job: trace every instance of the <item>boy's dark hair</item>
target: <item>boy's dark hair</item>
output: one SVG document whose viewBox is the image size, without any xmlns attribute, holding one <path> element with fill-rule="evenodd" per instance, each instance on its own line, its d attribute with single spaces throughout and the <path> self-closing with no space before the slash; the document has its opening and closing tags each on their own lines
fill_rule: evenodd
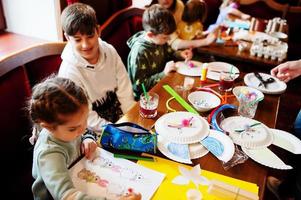
<svg viewBox="0 0 301 200">
<path fill-rule="evenodd" d="M 154 4 L 145 10 L 143 14 L 142 21 L 143 27 L 145 31 L 149 31 L 156 35 L 159 34 L 164 34 L 168 35 L 172 33 L 176 30 L 176 25 L 174 17 L 170 11 L 157 4 Z"/>
<path fill-rule="evenodd" d="M 201 21 L 203 24 L 207 16 L 207 8 L 206 3 L 202 0 L 189 0 L 185 5 L 182 16 L 182 21 L 186 22 L 186 23 L 190 24 L 197 21 Z"/>
<path fill-rule="evenodd" d="M 94 34 L 95 30 L 96 29 L 98 25 L 95 11 L 94 10 L 91 6 L 81 3 L 75 3 L 66 7 L 63 11 L 61 15 L 62 28 L 67 35 L 73 36 L 78 32 L 82 33 L 80 34 L 90 35 Z"/>
<path fill-rule="evenodd" d="M 69 79 L 51 76 L 45 80 L 38 84 L 33 87 L 32 96 L 28 103 L 28 107 L 29 113 L 31 119 L 34 123 L 38 123 L 42 121 L 53 124 L 58 125 L 64 124 L 65 122 L 62 118 L 62 116 L 76 113 L 82 105 L 88 105 L 88 99 L 86 94 L 82 88 L 78 86 L 72 81 Z"/>
</svg>

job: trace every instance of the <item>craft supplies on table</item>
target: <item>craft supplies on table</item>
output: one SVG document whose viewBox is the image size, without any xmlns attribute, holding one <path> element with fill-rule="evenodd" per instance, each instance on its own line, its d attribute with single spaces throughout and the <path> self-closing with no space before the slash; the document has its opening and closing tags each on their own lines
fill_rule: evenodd
<svg viewBox="0 0 301 200">
<path fill-rule="evenodd" d="M 208 193 L 208 189 L 212 181 L 215 180 L 223 183 L 226 185 L 230 185 L 234 188 L 241 190 L 254 195 L 254 200 L 258 198 L 258 193 L 259 189 L 256 184 L 233 178 L 216 173 L 201 169 L 198 164 L 194 167 L 189 166 L 155 156 L 152 156 L 156 159 L 156 163 L 139 160 L 138 164 L 143 166 L 166 174 L 166 178 L 165 178 L 155 194 L 152 199 L 155 200 L 169 199 L 186 200 L 191 193 L 199 192 L 204 199 L 209 200 L 233 200 L 233 198 L 222 198 Z M 146 154 L 142 154 L 145 155 L 150 156 L 152 155 Z"/>
</svg>

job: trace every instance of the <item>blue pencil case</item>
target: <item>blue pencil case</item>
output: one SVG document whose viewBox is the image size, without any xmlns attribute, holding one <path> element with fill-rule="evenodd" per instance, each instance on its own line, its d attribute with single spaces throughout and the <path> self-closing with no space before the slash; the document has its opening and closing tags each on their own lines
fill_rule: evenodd
<svg viewBox="0 0 301 200">
<path fill-rule="evenodd" d="M 146 129 L 136 124 L 129 122 L 124 123 L 114 124 L 110 124 L 106 125 L 103 131 L 100 142 L 104 148 L 111 148 L 121 150 L 126 150 L 138 152 L 155 153 L 157 144 L 157 134 L 152 134 Z"/>
</svg>

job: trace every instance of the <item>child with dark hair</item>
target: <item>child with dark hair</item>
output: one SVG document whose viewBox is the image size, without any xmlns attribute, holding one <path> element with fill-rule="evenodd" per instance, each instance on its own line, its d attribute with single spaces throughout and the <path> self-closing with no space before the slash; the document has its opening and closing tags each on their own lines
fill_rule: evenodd
<svg viewBox="0 0 301 200">
<path fill-rule="evenodd" d="M 96 137 L 91 131 L 86 131 L 89 108 L 88 99 L 83 89 L 76 85 L 75 83 L 68 79 L 56 77 L 52 77 L 34 86 L 31 99 L 29 101 L 28 109 L 31 120 L 38 126 L 43 127 L 38 136 L 34 149 L 33 164 L 32 173 L 35 180 L 32 186 L 32 190 L 34 199 L 105 199 L 103 198 L 93 198 L 75 188 L 69 175 L 68 167 L 79 158 L 82 152 L 88 159 L 92 159 L 97 146 Z M 130 195 L 121 197 L 121 199 L 138 199 L 142 196 L 132 193 Z"/>
<path fill-rule="evenodd" d="M 130 38 L 127 43 L 131 50 L 128 56 L 128 72 L 133 85 L 134 94 L 136 99 L 139 99 L 139 97 L 142 92 L 142 84 L 143 82 L 147 90 L 151 89 L 162 78 L 170 73 L 170 72 L 175 70 L 175 64 L 172 60 L 176 57 L 184 59 L 191 59 L 192 55 L 192 50 L 187 50 L 180 52 L 175 52 L 168 46 L 167 42 L 169 39 L 169 35 L 176 30 L 176 24 L 172 13 L 168 10 L 159 5 L 155 4 L 145 10 L 142 20 L 144 31 L 139 32 Z"/>
<path fill-rule="evenodd" d="M 177 32 L 180 39 L 188 40 L 192 40 L 194 39 L 203 37 L 203 24 L 207 14 L 206 4 L 204 1 L 196 0 L 189 0 L 185 5 L 184 10 L 182 16 L 182 20 L 177 26 Z"/>
<path fill-rule="evenodd" d="M 208 34 L 206 37 L 202 38 L 196 38 L 192 40 L 182 39 L 178 34 L 176 30 L 174 33 L 170 35 L 170 40 L 169 38 L 168 44 L 175 50 L 202 47 L 200 46 L 205 46 L 209 45 L 215 41 L 216 37 L 217 36 L 213 33 Z M 156 3 L 167 9 L 171 11 L 178 26 L 181 23 L 184 9 L 184 5 L 182 1 L 180 0 L 152 0 L 151 5 Z M 204 10 L 204 13 L 201 14 L 201 16 L 205 17 L 207 12 L 208 11 Z M 202 5 L 206 3 L 202 1 Z M 203 8 L 206 9 L 206 7 Z"/>
<path fill-rule="evenodd" d="M 167 9 L 173 14 L 176 24 L 178 24 L 181 20 L 182 13 L 184 8 L 184 5 L 182 1 L 180 0 L 152 0 L 150 4 L 150 6 L 154 4 L 158 4 Z"/>
<path fill-rule="evenodd" d="M 89 115 L 88 126 L 94 130 L 100 132 L 102 126 L 109 122 L 115 122 L 125 113 L 131 108 L 134 103 L 132 86 L 125 67 L 119 55 L 113 46 L 103 41 L 99 38 L 100 34 L 95 12 L 92 7 L 81 3 L 74 3 L 64 9 L 61 16 L 62 25 L 65 36 L 68 42 L 62 54 L 62 63 L 60 67 L 58 75 L 61 77 L 69 78 L 84 89 L 87 93 L 89 98 L 92 102 L 93 107 Z"/>
</svg>

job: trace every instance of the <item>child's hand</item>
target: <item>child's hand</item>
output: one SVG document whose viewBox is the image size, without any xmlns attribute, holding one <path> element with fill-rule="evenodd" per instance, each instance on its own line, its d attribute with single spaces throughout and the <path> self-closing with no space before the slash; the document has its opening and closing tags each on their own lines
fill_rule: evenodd
<svg viewBox="0 0 301 200">
<path fill-rule="evenodd" d="M 92 159 L 93 157 L 93 155 L 97 147 L 97 143 L 92 139 L 91 138 L 87 138 L 85 139 L 84 139 L 81 145 L 81 149 L 82 153 L 84 153 L 86 158 L 88 159 Z"/>
<path fill-rule="evenodd" d="M 276 77 L 282 81 L 287 82 L 301 75 L 301 60 L 298 60 L 294 61 L 288 61 L 279 65 L 271 70 L 271 75 Z"/>
<path fill-rule="evenodd" d="M 242 14 L 241 18 L 244 20 L 246 20 L 250 19 L 251 16 L 247 14 Z"/>
<path fill-rule="evenodd" d="M 124 195 L 118 200 L 141 200 L 141 195 L 139 192 L 138 194 L 136 193 L 130 192 L 132 193 L 129 193 L 125 195 Z"/>
<path fill-rule="evenodd" d="M 167 75 L 171 72 L 176 70 L 176 66 L 174 62 L 175 61 L 171 61 L 167 62 L 165 66 L 164 71 L 163 71 L 165 75 Z"/>
<path fill-rule="evenodd" d="M 215 41 L 216 39 L 216 34 L 215 33 L 212 33 L 208 34 L 205 40 L 206 40 L 206 44 L 209 45 Z"/>
<path fill-rule="evenodd" d="M 185 59 L 185 61 L 191 60 L 191 59 L 193 56 L 192 48 L 188 48 L 190 49 L 186 49 L 184 50 L 180 53 L 181 57 Z"/>
</svg>

